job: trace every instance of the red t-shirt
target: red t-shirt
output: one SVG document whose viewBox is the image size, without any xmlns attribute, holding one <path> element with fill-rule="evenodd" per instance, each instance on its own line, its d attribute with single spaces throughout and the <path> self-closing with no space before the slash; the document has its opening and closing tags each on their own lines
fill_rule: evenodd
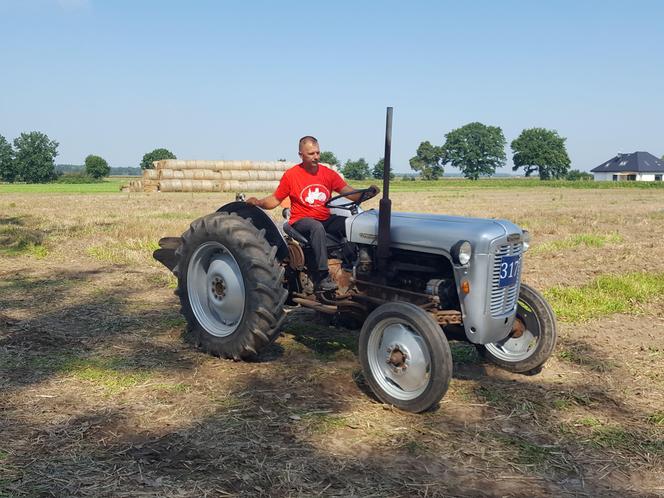
<svg viewBox="0 0 664 498">
<path fill-rule="evenodd" d="M 334 192 L 339 192 L 347 185 L 340 175 L 333 170 L 321 164 L 318 165 L 318 169 L 316 175 L 308 173 L 300 163 L 287 170 L 283 175 L 274 196 L 280 201 L 289 196 L 291 202 L 291 215 L 288 223 L 292 224 L 305 217 L 309 217 L 321 221 L 327 220 L 330 215 L 329 209 L 323 205 L 331 198 Z"/>
</svg>

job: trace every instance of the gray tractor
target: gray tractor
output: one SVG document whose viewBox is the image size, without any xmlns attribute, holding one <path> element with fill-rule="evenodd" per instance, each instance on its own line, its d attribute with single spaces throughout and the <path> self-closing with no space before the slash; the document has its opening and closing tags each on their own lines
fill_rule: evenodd
<svg viewBox="0 0 664 498">
<path fill-rule="evenodd" d="M 333 213 L 346 216 L 346 239 L 328 238 L 329 269 L 339 288 L 334 292 L 316 292 L 308 271 L 313 255 L 307 240 L 286 222 L 279 228 L 264 211 L 239 200 L 194 221 L 181 237 L 164 237 L 153 256 L 171 270 L 178 279 L 177 294 L 190 329 L 201 348 L 214 355 L 236 359 L 252 357 L 278 337 L 287 304 L 306 307 L 346 322 L 362 323 L 359 341 L 359 358 L 366 381 L 378 399 L 408 412 L 422 412 L 436 405 L 447 391 L 452 375 L 452 357 L 447 338 L 473 343 L 484 358 L 511 372 L 537 373 L 553 352 L 556 341 L 556 321 L 552 309 L 538 292 L 522 282 L 523 256 L 529 245 L 528 233 L 509 221 L 390 211 L 389 180 L 392 112 L 388 107 L 383 194 L 378 210 L 363 211 L 359 205 L 372 194 L 367 188 L 355 203 L 338 196 L 327 201 Z"/>
</svg>

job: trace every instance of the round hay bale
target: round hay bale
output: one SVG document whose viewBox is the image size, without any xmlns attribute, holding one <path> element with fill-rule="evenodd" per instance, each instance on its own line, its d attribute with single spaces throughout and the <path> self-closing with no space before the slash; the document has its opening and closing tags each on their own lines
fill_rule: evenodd
<svg viewBox="0 0 664 498">
<path fill-rule="evenodd" d="M 230 172 L 232 173 L 231 178 L 233 180 L 249 180 L 250 178 L 250 171 L 246 170 L 234 170 Z"/>
<path fill-rule="evenodd" d="M 212 180 L 194 180 L 193 190 L 196 192 L 206 192 L 215 191 L 215 182 Z"/>
<path fill-rule="evenodd" d="M 220 175 L 215 171 L 207 169 L 197 169 L 199 170 L 194 170 L 194 174 L 193 178 L 199 180 L 212 180 L 220 178 Z"/>
<path fill-rule="evenodd" d="M 269 171 L 259 171 L 258 174 L 257 180 L 262 181 L 273 181 L 277 180 L 277 181 L 281 178 L 282 174 L 282 172 L 277 172 L 267 170 Z"/>
<path fill-rule="evenodd" d="M 159 178 L 159 171 L 154 169 L 147 169 L 143 171 L 143 178 L 149 180 L 158 180 Z"/>
<path fill-rule="evenodd" d="M 206 164 L 204 169 L 212 170 L 217 172 L 222 171 L 226 169 L 230 169 L 228 165 L 229 161 L 218 160 L 216 161 L 207 161 L 207 164 Z"/>
<path fill-rule="evenodd" d="M 164 179 L 173 179 L 174 177 L 174 170 L 172 169 L 158 169 L 159 174 L 159 178 L 163 180 Z"/>
<path fill-rule="evenodd" d="M 169 180 L 162 180 L 160 183 L 160 190 L 163 192 L 177 192 L 182 191 L 182 180 L 176 179 L 171 179 Z"/>
<path fill-rule="evenodd" d="M 278 186 L 279 182 L 273 181 L 249 181 L 227 180 L 221 182 L 221 190 L 228 192 L 250 191 L 259 192 L 273 192 Z"/>
<path fill-rule="evenodd" d="M 129 191 L 134 192 L 142 192 L 143 190 L 143 185 L 142 180 L 131 180 L 129 184 Z"/>
</svg>

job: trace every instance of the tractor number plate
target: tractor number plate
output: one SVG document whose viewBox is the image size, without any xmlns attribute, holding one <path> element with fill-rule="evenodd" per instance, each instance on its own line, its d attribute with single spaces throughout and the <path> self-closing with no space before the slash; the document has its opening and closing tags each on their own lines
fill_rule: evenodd
<svg viewBox="0 0 664 498">
<path fill-rule="evenodd" d="M 520 255 L 513 256 L 504 256 L 501 258 L 499 278 L 499 287 L 506 287 L 515 284 L 518 278 L 520 267 Z"/>
</svg>

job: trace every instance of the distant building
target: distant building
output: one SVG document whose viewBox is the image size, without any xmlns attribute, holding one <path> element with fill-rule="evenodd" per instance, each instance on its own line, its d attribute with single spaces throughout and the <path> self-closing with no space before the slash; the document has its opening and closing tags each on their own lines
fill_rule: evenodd
<svg viewBox="0 0 664 498">
<path fill-rule="evenodd" d="M 619 154 L 607 161 L 591 170 L 596 181 L 662 181 L 664 174 L 664 162 L 648 152 L 638 151 L 633 153 Z"/>
</svg>

